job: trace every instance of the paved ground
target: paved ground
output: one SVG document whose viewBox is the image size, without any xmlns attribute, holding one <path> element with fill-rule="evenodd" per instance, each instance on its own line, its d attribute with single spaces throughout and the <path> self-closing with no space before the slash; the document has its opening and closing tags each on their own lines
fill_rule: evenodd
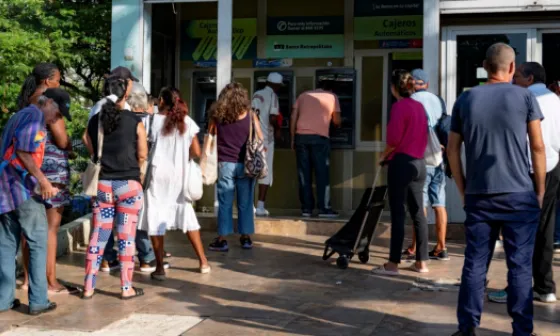
<svg viewBox="0 0 560 336">
<path fill-rule="evenodd" d="M 197 262 L 185 237 L 175 232 L 168 237 L 166 249 L 174 254 L 168 282 L 152 282 L 149 277 L 137 272 L 134 285 L 143 287 L 147 293 L 146 297 L 126 302 L 118 300 L 119 286 L 118 274 L 100 274 L 98 282 L 100 291 L 92 301 L 83 301 L 73 296 L 52 297 L 59 305 L 59 310 L 33 319 L 20 311 L 0 314 L 0 331 L 4 335 L 60 336 L 111 335 L 189 336 L 202 335 L 374 335 L 378 336 L 415 335 L 450 335 L 456 331 L 455 311 L 457 292 L 432 292 L 412 290 L 416 275 L 405 270 L 399 278 L 374 277 L 369 272 L 373 265 L 379 265 L 387 255 L 388 240 L 382 239 L 376 240 L 369 265 L 362 265 L 355 261 L 345 272 L 321 260 L 324 238 L 315 236 L 295 238 L 264 236 L 257 237 L 254 251 L 241 251 L 232 240 L 233 249 L 228 253 L 209 254 L 213 272 L 207 276 L 196 273 Z M 512 333 L 505 305 L 486 304 L 480 335 L 504 336 Z M 536 331 L 541 335 L 560 335 L 560 305 L 546 305 L 538 303 L 535 307 Z M 448 262 L 431 262 L 429 278 L 455 279 L 459 277 L 462 264 L 462 246 L 450 244 L 452 260 Z M 84 254 L 75 253 L 60 260 L 58 271 L 61 279 L 74 284 L 82 284 Z M 501 288 L 505 283 L 505 262 L 499 252 L 491 268 L 491 288 Z M 560 260 L 555 265 L 556 279 L 560 280 Z M 18 291 L 18 297 L 25 298 L 23 291 Z M 212 237 L 205 234 L 204 238 L 207 243 Z"/>
</svg>

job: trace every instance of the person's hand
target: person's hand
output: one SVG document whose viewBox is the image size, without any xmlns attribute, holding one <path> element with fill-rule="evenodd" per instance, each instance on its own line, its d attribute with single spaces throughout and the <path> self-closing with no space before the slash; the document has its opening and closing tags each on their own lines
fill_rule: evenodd
<svg viewBox="0 0 560 336">
<path fill-rule="evenodd" d="M 544 194 L 540 195 L 537 195 L 538 202 L 539 204 L 539 206 L 542 210 L 544 199 Z"/>
<path fill-rule="evenodd" d="M 40 193 L 43 199 L 46 200 L 52 198 L 57 195 L 60 191 L 58 188 L 52 186 L 52 184 L 46 179 L 40 182 L 39 183 Z"/>
<path fill-rule="evenodd" d="M 276 141 L 282 141 L 282 133 L 280 129 L 276 129 L 278 130 L 275 130 L 274 134 Z"/>
<path fill-rule="evenodd" d="M 264 147 L 264 152 L 266 153 L 268 151 L 268 147 Z"/>
</svg>

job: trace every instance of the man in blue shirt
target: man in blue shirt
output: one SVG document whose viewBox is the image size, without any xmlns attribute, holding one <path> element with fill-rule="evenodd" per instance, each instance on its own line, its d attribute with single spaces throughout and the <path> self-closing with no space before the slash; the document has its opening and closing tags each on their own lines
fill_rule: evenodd
<svg viewBox="0 0 560 336">
<path fill-rule="evenodd" d="M 451 169 L 459 191 L 464 200 L 466 244 L 465 257 L 457 311 L 459 330 L 455 335 L 475 335 L 475 330 L 480 324 L 487 271 L 500 230 L 503 235 L 508 268 L 508 311 L 513 320 L 513 336 L 531 336 L 533 327 L 532 258 L 539 219 L 545 190 L 546 160 L 541 128 L 542 113 L 534 96 L 529 90 L 511 84 L 515 70 L 515 52 L 510 46 L 498 42 L 488 49 L 484 66 L 489 75 L 487 84 L 472 89 L 460 95 L 453 109 L 451 130 L 448 147 L 448 156 Z M 464 141 L 466 160 L 466 176 L 462 173 L 461 146 Z M 529 156 L 534 170 L 534 185 L 530 175 Z"/>
</svg>

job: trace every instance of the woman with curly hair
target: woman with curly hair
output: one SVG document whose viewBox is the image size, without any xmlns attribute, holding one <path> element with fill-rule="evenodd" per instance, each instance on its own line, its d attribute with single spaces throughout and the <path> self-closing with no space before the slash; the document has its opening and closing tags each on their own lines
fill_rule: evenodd
<svg viewBox="0 0 560 336">
<path fill-rule="evenodd" d="M 92 117 L 89 121 L 85 137 L 85 143 L 91 156 L 97 161 L 99 133 L 103 135 L 100 163 L 101 169 L 99 176 L 98 191 L 93 208 L 93 231 L 91 235 L 86 257 L 86 272 L 83 299 L 91 299 L 94 294 L 97 276 L 106 245 L 114 225 L 116 225 L 121 275 L 121 299 L 126 300 L 144 295 L 143 289 L 132 287 L 132 278 L 134 270 L 135 239 L 139 215 L 143 204 L 143 193 L 140 169 L 147 157 L 147 143 L 145 127 L 137 116 L 132 112 L 123 108 L 128 97 L 128 81 L 121 79 L 113 79 L 107 82 L 112 92 L 117 98 L 115 103 L 109 99 L 103 105 L 100 112 Z"/>
<path fill-rule="evenodd" d="M 226 252 L 230 249 L 224 237 L 233 233 L 233 204 L 235 193 L 237 192 L 238 229 L 240 236 L 240 242 L 243 249 L 251 249 L 253 245 L 250 236 L 254 231 L 254 216 L 253 207 L 255 179 L 245 175 L 245 168 L 244 163 L 246 151 L 246 144 L 250 133 L 251 117 L 259 139 L 263 139 L 258 118 L 252 111 L 248 93 L 241 84 L 234 82 L 226 86 L 221 92 L 217 100 L 211 108 L 209 132 L 217 135 L 218 163 L 218 174 L 217 189 L 219 206 L 218 215 L 218 236 L 210 245 L 210 251 L 217 251 Z"/>
<path fill-rule="evenodd" d="M 200 157 L 201 151 L 197 135 L 200 129 L 188 115 L 188 108 L 176 89 L 170 88 L 163 88 L 160 94 L 159 113 L 154 116 L 152 127 L 152 141 L 155 143 L 150 164 L 152 173 L 147 182 L 145 215 L 142 224 L 142 229 L 148 232 L 151 238 L 156 258 L 156 269 L 151 275 L 152 279 L 162 281 L 166 278 L 164 263 L 164 235 L 167 230 L 182 230 L 187 236 L 194 248 L 199 260 L 199 270 L 202 274 L 211 272 L 201 240 L 199 224 L 188 193 L 189 169 L 197 163 L 190 161 Z"/>
</svg>

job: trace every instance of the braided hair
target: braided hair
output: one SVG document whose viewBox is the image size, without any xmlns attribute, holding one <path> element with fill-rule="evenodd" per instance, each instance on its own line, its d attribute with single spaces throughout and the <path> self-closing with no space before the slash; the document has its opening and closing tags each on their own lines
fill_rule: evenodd
<svg viewBox="0 0 560 336">
<path fill-rule="evenodd" d="M 32 72 L 25 80 L 22 86 L 19 94 L 17 100 L 18 108 L 21 109 L 29 105 L 29 99 L 36 91 L 38 87 L 42 81 L 48 79 L 52 79 L 59 70 L 55 64 L 51 63 L 40 63 L 35 66 Z"/>
<path fill-rule="evenodd" d="M 108 98 L 106 102 L 102 107 L 101 112 L 101 120 L 103 128 L 104 134 L 108 135 L 114 131 L 119 125 L 121 116 L 120 111 L 115 102 L 109 99 Z M 117 96 L 117 101 L 121 101 L 124 97 L 127 91 L 127 87 L 128 83 L 127 81 L 119 78 L 109 77 L 106 82 L 107 87 L 111 94 Z"/>
<path fill-rule="evenodd" d="M 165 107 L 167 107 L 167 115 L 165 119 L 163 130 L 163 135 L 170 135 L 176 128 L 179 132 L 179 134 L 184 134 L 186 131 L 186 124 L 184 119 L 188 114 L 188 108 L 185 102 L 181 99 L 179 91 L 175 88 L 168 87 L 164 87 L 160 93 L 160 98 L 163 102 Z"/>
</svg>

